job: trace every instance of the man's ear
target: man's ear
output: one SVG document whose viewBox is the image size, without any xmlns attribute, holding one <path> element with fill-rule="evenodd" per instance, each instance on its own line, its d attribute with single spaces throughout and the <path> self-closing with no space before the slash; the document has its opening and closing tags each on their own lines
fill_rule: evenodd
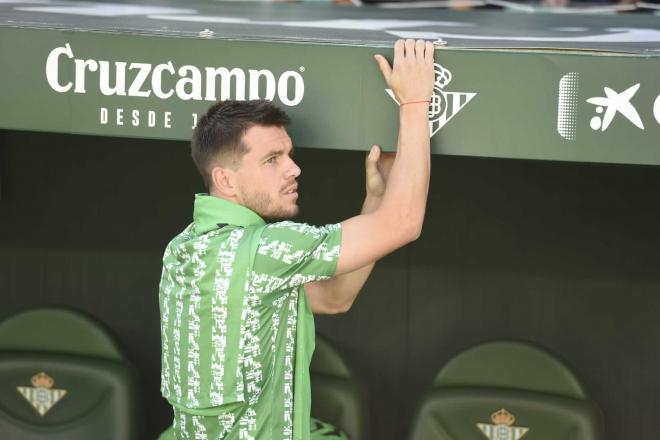
<svg viewBox="0 0 660 440">
<path fill-rule="evenodd" d="M 231 199 L 235 198 L 237 194 L 237 190 L 236 173 L 232 169 L 219 166 L 214 166 L 211 170 L 210 174 L 212 187 L 210 192 L 218 195 L 224 198 Z"/>
</svg>

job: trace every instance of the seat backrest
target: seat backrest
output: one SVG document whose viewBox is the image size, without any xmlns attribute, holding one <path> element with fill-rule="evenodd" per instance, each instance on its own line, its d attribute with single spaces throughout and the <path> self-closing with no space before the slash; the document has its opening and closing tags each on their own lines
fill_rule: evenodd
<svg viewBox="0 0 660 440">
<path fill-rule="evenodd" d="M 461 353 L 454 358 L 437 374 L 432 387 L 422 399 L 414 419 L 410 439 L 415 440 L 482 440 L 486 438 L 516 440 L 526 435 L 538 440 L 570 439 L 575 440 L 599 440 L 603 438 L 603 425 L 601 412 L 586 396 L 585 390 L 575 375 L 564 363 L 542 349 L 527 343 L 508 341 L 497 341 L 476 346 Z"/>
<path fill-rule="evenodd" d="M 461 353 L 448 362 L 437 375 L 433 383 L 433 387 L 460 387 L 464 386 L 515 389 L 560 395 L 580 399 L 586 399 L 586 392 L 574 373 L 560 360 L 539 348 L 527 343 L 512 341 L 496 341 L 475 346 Z"/>
<path fill-rule="evenodd" d="M 366 440 L 368 435 L 368 412 L 365 387 L 356 379 L 348 365 L 340 353 L 329 340 L 318 334 L 316 334 L 316 347 L 310 367 L 312 394 L 312 415 L 325 422 L 330 423 L 345 432 L 351 440 Z"/>
<path fill-rule="evenodd" d="M 58 307 L 32 310 L 18 314 L 0 323 L 0 430 L 3 438 L 22 439 L 77 440 L 96 438 L 126 440 L 138 438 L 136 378 L 135 370 L 123 357 L 116 343 L 103 327 L 82 313 Z"/>
<path fill-rule="evenodd" d="M 102 325 L 83 313 L 62 307 L 44 307 L 25 311 L 12 316 L 0 323 L 0 351 L 12 351 L 64 353 L 83 356 L 118 360 L 122 360 L 123 356 L 116 343 Z"/>
<path fill-rule="evenodd" d="M 347 364 L 339 352 L 328 339 L 317 333 L 316 338 L 316 344 L 314 354 L 310 366 L 310 373 L 342 378 L 348 379 L 352 378 L 352 374 Z"/>
</svg>

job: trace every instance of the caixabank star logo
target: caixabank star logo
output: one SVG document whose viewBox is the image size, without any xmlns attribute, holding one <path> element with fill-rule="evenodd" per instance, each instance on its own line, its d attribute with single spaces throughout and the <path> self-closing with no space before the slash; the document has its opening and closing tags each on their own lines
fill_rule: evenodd
<svg viewBox="0 0 660 440">
<path fill-rule="evenodd" d="M 618 121 L 619 124 L 629 124 L 640 130 L 645 130 L 646 126 L 634 99 L 641 86 L 640 82 L 628 84 L 623 88 L 615 88 L 605 84 L 602 88 L 602 96 L 586 96 L 580 93 L 580 76 L 578 72 L 569 72 L 560 78 L 558 92 L 557 131 L 565 140 L 576 141 L 578 128 L 578 106 L 583 102 L 590 104 L 591 113 L 588 126 L 595 132 L 606 132 L 613 122 Z M 644 112 L 647 122 L 653 119 L 660 125 L 660 93 L 655 99 L 651 112 Z M 647 113 L 653 113 L 650 119 Z"/>
<path fill-rule="evenodd" d="M 444 90 L 452 80 L 452 74 L 450 71 L 439 64 L 435 63 L 435 75 L 434 90 L 429 107 L 429 122 L 430 136 L 434 135 L 468 104 L 477 94 L 473 92 L 451 92 Z M 385 89 L 389 96 L 398 104 L 399 103 L 391 89 Z"/>
</svg>

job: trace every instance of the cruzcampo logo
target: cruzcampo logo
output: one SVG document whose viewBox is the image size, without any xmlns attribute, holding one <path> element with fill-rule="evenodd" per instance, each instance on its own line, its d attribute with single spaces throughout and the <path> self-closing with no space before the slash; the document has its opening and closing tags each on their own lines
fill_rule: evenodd
<svg viewBox="0 0 660 440">
<path fill-rule="evenodd" d="M 233 98 L 237 100 L 254 99 L 263 99 L 272 100 L 277 96 L 281 103 L 287 106 L 296 106 L 302 101 L 305 90 L 303 76 L 296 70 L 287 70 L 276 77 L 274 73 L 266 69 L 244 69 L 237 67 L 178 65 L 171 60 L 157 64 L 123 61 L 112 62 L 105 60 L 87 59 L 75 57 L 72 46 L 67 43 L 51 50 L 46 60 L 45 72 L 47 81 L 52 90 L 59 93 L 87 94 L 89 90 L 107 96 L 123 96 L 143 98 L 153 97 L 164 100 L 174 97 L 183 101 L 207 101 L 211 102 Z M 74 72 L 72 80 L 68 81 L 60 77 L 60 65 Z M 176 84 L 165 86 L 164 78 L 173 78 Z"/>
<path fill-rule="evenodd" d="M 434 135 L 473 99 L 478 93 L 466 92 L 449 92 L 444 90 L 446 86 L 452 81 L 452 75 L 450 71 L 439 64 L 435 63 L 435 77 L 434 90 L 429 107 L 429 120 L 430 136 Z M 385 89 L 389 96 L 398 104 L 399 103 L 391 89 Z"/>
<path fill-rule="evenodd" d="M 477 423 L 477 426 L 484 435 L 491 440 L 517 440 L 523 437 L 530 429 L 526 427 L 517 427 L 512 425 L 515 421 L 515 417 L 510 413 L 506 409 L 502 408 L 491 415 L 492 424 L 481 423 Z"/>
<path fill-rule="evenodd" d="M 41 372 L 33 376 L 31 380 L 33 387 L 18 386 L 17 389 L 20 394 L 24 396 L 27 400 L 42 417 L 58 402 L 67 394 L 67 390 L 61 389 L 53 389 L 54 379 L 44 372 Z"/>
</svg>

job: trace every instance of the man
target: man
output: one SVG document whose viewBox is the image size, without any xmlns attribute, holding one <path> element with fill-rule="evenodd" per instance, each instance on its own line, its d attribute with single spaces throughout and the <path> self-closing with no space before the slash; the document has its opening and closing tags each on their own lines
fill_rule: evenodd
<svg viewBox="0 0 660 440">
<path fill-rule="evenodd" d="M 311 423 L 309 365 L 314 347 L 314 325 L 312 313 L 339 313 L 348 310 L 377 260 L 417 238 L 421 232 L 430 175 L 428 105 L 434 85 L 433 44 L 409 40 L 396 42 L 393 69 L 381 55 L 375 56 L 386 81 L 401 103 L 399 140 L 395 160 L 385 157 L 375 145 L 367 158 L 367 197 L 361 214 L 338 224 L 316 227 L 284 220 L 298 214 L 296 178 L 302 173 L 291 157 L 292 143 L 285 129 L 290 119 L 280 110 L 267 101 L 222 102 L 215 105 L 201 118 L 192 139 L 192 156 L 210 192 L 195 197 L 194 222 L 170 242 L 164 254 L 160 294 L 162 349 L 162 394 L 174 408 L 174 423 L 168 437 L 180 439 L 285 439 L 346 438 L 320 422 Z"/>
</svg>

